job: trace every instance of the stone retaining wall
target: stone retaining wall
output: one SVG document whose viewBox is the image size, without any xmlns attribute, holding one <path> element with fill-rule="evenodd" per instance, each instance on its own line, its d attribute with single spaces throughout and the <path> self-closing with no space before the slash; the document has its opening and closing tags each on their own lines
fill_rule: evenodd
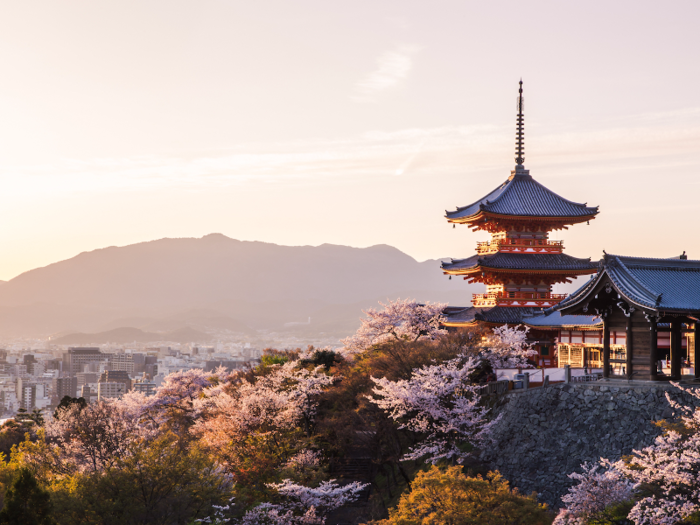
<svg viewBox="0 0 700 525">
<path fill-rule="evenodd" d="M 679 402 L 697 406 L 700 401 L 667 384 L 654 384 L 628 386 L 597 382 L 582 384 L 559 384 L 506 395 L 494 411 L 502 414 L 503 419 L 495 430 L 496 445 L 483 453 L 482 457 L 495 469 L 499 470 L 522 493 L 538 492 L 540 500 L 556 507 L 561 505 L 560 498 L 573 482 L 566 475 L 579 469 L 584 461 L 594 462 L 602 457 L 616 460 L 638 448 L 650 445 L 661 430 L 652 421 L 674 417 L 665 395 L 666 390 Z"/>
</svg>

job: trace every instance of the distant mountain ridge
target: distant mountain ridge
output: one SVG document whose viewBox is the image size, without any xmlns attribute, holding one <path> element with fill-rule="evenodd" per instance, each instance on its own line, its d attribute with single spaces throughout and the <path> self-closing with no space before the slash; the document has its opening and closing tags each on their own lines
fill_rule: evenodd
<svg viewBox="0 0 700 525">
<path fill-rule="evenodd" d="M 285 323 L 306 321 L 311 316 L 312 324 L 289 329 L 351 332 L 357 324 L 362 309 L 382 300 L 408 297 L 467 305 L 475 288 L 459 280 L 450 281 L 441 273 L 438 260 L 419 262 L 397 249 L 386 245 L 358 248 L 327 244 L 316 246 L 284 246 L 261 242 L 239 241 L 220 234 L 212 234 L 199 238 L 164 239 L 120 247 L 111 247 L 82 253 L 70 259 L 26 272 L 0 286 L 0 335 L 43 336 L 58 332 L 93 332 L 129 326 L 143 330 L 164 333 L 188 326 L 196 330 L 225 330 L 244 333 L 251 328 L 281 329 Z"/>
<path fill-rule="evenodd" d="M 211 340 L 212 336 L 202 332 L 189 328 L 181 328 L 172 332 L 164 333 L 156 333 L 148 332 L 132 327 L 124 327 L 97 333 L 75 333 L 52 339 L 52 343 L 56 344 L 71 345 L 79 345 L 102 344 L 110 343 L 121 344 L 136 342 L 176 342 L 180 343 L 195 342 L 206 342 Z"/>
</svg>

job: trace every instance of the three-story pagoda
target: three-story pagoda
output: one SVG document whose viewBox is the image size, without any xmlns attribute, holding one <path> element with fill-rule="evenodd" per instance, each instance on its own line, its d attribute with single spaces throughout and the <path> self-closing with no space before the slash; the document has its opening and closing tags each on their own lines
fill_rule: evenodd
<svg viewBox="0 0 700 525">
<path fill-rule="evenodd" d="M 516 166 L 507 180 L 487 195 L 471 204 L 445 214 L 449 223 L 467 225 L 474 230 L 483 230 L 491 233 L 491 240 L 477 244 L 476 255 L 442 264 L 443 273 L 452 276 L 460 276 L 469 281 L 486 284 L 486 294 L 474 294 L 471 307 L 463 308 L 451 307 L 447 309 L 447 326 L 455 327 L 483 323 L 493 326 L 518 323 L 560 302 L 566 296 L 552 293 L 553 284 L 569 282 L 577 276 L 595 273 L 597 266 L 589 258 L 581 259 L 565 254 L 562 241 L 550 239 L 550 232 L 565 229 L 572 225 L 591 221 L 598 213 L 598 208 L 570 201 L 556 194 L 535 180 L 524 166 L 524 123 L 522 85 L 521 80 L 517 105 Z M 597 324 L 591 319 L 576 320 L 591 325 Z M 549 329 L 561 329 L 560 325 Z"/>
</svg>

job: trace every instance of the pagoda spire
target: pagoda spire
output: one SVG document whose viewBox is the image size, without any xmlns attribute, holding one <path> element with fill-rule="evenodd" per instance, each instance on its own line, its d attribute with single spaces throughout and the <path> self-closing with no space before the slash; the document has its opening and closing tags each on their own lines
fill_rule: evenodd
<svg viewBox="0 0 700 525">
<path fill-rule="evenodd" d="M 516 155 L 515 159 L 516 163 L 516 170 L 523 169 L 524 167 L 524 119 L 523 110 L 524 104 L 522 83 L 522 78 L 519 83 L 519 95 L 517 101 L 517 107 L 518 111 L 517 120 L 516 147 Z"/>
</svg>

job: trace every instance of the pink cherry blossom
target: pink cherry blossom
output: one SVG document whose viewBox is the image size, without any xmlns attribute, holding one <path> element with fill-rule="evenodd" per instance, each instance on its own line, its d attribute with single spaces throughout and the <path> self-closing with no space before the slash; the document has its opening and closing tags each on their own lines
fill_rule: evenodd
<svg viewBox="0 0 700 525">
<path fill-rule="evenodd" d="M 532 368 L 532 365 L 527 360 L 531 357 L 537 354 L 532 345 L 527 342 L 528 327 L 519 326 L 511 327 L 504 325 L 493 329 L 493 333 L 487 336 L 484 345 L 485 349 L 482 355 L 489 361 L 494 369 Z"/>
<path fill-rule="evenodd" d="M 570 478 L 580 483 L 570 488 L 568 493 L 562 497 L 562 501 L 566 506 L 559 514 L 552 525 L 585 525 L 591 519 L 598 517 L 606 507 L 626 501 L 633 497 L 633 485 L 610 461 L 602 460 L 599 464 L 592 464 L 584 463 L 582 467 L 583 473 L 569 473 Z"/>
<path fill-rule="evenodd" d="M 204 443 L 221 453 L 222 457 L 227 457 L 227 453 L 245 445 L 246 438 L 252 433 L 270 436 L 276 432 L 290 430 L 301 427 L 308 433 L 315 418 L 319 394 L 338 378 L 323 373 L 323 366 L 310 370 L 298 367 L 298 363 L 290 361 L 282 365 L 273 365 L 265 376 L 256 377 L 253 382 L 243 379 L 232 388 L 209 395 L 209 389 L 204 389 L 201 397 L 194 402 L 195 409 L 202 412 L 206 416 L 197 419 L 192 429 L 193 433 L 201 438 Z"/>
<path fill-rule="evenodd" d="M 347 357 L 363 352 L 375 345 L 392 340 L 399 340 L 414 341 L 422 337 L 432 339 L 448 333 L 440 326 L 445 319 L 443 313 L 447 303 L 429 303 L 421 304 L 411 300 L 397 300 L 379 304 L 385 308 L 381 312 L 373 308 L 363 311 L 367 318 L 361 319 L 361 325 L 356 334 L 343 340 L 344 348 L 341 352 Z"/>
<path fill-rule="evenodd" d="M 426 435 L 425 439 L 404 456 L 404 460 L 423 458 L 433 463 L 441 459 L 456 459 L 459 463 L 470 454 L 460 449 L 458 445 L 464 441 L 479 446 L 487 441 L 492 428 L 500 418 L 490 421 L 486 420 L 489 409 L 479 405 L 478 387 L 470 384 L 469 377 L 476 363 L 475 359 L 462 356 L 441 364 L 426 366 L 414 370 L 409 380 L 391 381 L 385 378 L 371 378 L 377 386 L 372 390 L 377 397 L 368 398 L 388 413 L 389 417 L 400 423 L 400 428 Z"/>
<path fill-rule="evenodd" d="M 671 430 L 658 437 L 651 446 L 633 452 L 631 461 L 627 464 L 621 461 L 616 464 L 619 470 L 638 485 L 644 484 L 655 487 L 658 491 L 657 495 L 646 497 L 637 502 L 628 517 L 638 525 L 672 525 L 700 510 L 700 408 L 685 407 L 676 402 L 666 393 L 667 400 L 676 410 L 687 432 L 681 433 Z M 671 383 L 687 394 L 700 400 L 700 394 L 694 389 L 683 388 L 677 383 Z"/>
</svg>

